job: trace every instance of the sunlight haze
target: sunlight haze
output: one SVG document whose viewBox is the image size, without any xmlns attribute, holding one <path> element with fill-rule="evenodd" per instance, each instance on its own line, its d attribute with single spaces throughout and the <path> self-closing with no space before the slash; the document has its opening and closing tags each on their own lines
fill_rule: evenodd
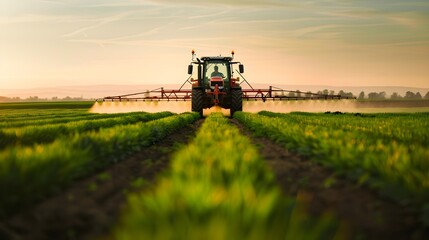
<svg viewBox="0 0 429 240">
<path fill-rule="evenodd" d="M 128 84 L 181 84 L 187 77 L 187 66 L 191 60 L 191 50 L 195 49 L 197 56 L 228 55 L 235 49 L 235 59 L 245 64 L 245 77 L 253 83 L 345 86 L 394 86 L 429 87 L 429 0 L 400 0 L 335 0 L 311 1 L 270 0 L 266 1 L 246 0 L 227 1 L 223 0 L 200 1 L 192 0 L 179 1 L 169 0 L 125 0 L 121 1 L 105 0 L 86 1 L 82 0 L 1 0 L 0 8 L 0 89 L 11 89 L 81 85 Z"/>
</svg>

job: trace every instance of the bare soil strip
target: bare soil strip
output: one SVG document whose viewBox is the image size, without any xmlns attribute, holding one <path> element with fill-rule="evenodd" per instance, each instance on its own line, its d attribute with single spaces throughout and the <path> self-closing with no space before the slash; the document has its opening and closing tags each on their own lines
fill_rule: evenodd
<svg viewBox="0 0 429 240">
<path fill-rule="evenodd" d="M 428 232 L 423 229 L 419 223 L 416 211 L 410 207 L 400 205 L 386 198 L 367 188 L 342 177 L 335 176 L 333 172 L 313 162 L 303 158 L 268 139 L 255 136 L 236 120 L 232 118 L 231 123 L 234 124 L 258 146 L 261 154 L 266 160 L 268 165 L 273 171 L 284 194 L 295 197 L 299 192 L 311 197 L 308 208 L 311 215 L 318 215 L 328 212 L 333 214 L 341 223 L 340 231 L 349 239 L 399 239 L 424 239 Z"/>
<path fill-rule="evenodd" d="M 119 215 L 126 202 L 126 192 L 152 186 L 160 172 L 166 169 L 169 164 L 170 155 L 182 144 L 186 144 L 192 139 L 203 120 L 199 120 L 195 123 L 174 133 L 155 145 L 147 148 L 129 158 L 114 165 L 92 176 L 77 182 L 58 195 L 48 199 L 39 204 L 32 209 L 21 213 L 0 223 L 0 239 L 7 240 L 30 239 L 87 239 L 106 234 L 114 223 L 118 222 Z"/>
</svg>

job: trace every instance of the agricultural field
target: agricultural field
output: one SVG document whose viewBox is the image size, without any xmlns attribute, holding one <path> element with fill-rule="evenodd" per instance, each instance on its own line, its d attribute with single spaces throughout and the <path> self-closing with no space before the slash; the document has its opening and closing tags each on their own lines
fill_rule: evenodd
<svg viewBox="0 0 429 240">
<path fill-rule="evenodd" d="M 262 111 L 258 113 L 237 112 L 231 119 L 216 112 L 201 120 L 198 113 L 142 112 L 98 114 L 88 112 L 93 103 L 74 102 L 70 103 L 30 103 L 0 104 L 0 239 L 427 239 L 429 223 L 429 113 L 307 113 L 303 112 L 281 113 Z"/>
</svg>

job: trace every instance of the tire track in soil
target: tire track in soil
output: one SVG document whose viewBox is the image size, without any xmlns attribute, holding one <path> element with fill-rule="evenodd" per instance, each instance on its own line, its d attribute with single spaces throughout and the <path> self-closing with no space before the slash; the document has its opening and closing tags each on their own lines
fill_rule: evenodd
<svg viewBox="0 0 429 240">
<path fill-rule="evenodd" d="M 203 118 L 194 123 L 173 133 L 154 145 L 150 146 L 126 159 L 82 180 L 76 182 L 61 193 L 45 200 L 31 209 L 0 222 L 0 239 L 9 240 L 62 239 L 92 239 L 104 235 L 109 232 L 111 227 L 119 220 L 120 214 L 126 203 L 126 195 L 125 190 L 129 192 L 143 189 L 140 187 L 136 188 L 131 186 L 135 179 L 141 178 L 145 179 L 144 188 L 153 186 L 157 176 L 168 167 L 171 154 L 182 144 L 186 144 L 195 136 L 197 129 L 201 126 Z M 109 179 L 102 180 L 101 176 L 108 176 Z"/>
<path fill-rule="evenodd" d="M 348 179 L 336 176 L 333 172 L 309 160 L 305 159 L 294 153 L 289 152 L 283 147 L 266 138 L 254 136 L 247 128 L 235 119 L 230 119 L 231 123 L 238 127 L 244 135 L 248 136 L 258 148 L 260 153 L 274 173 L 283 193 L 288 196 L 295 196 L 300 192 L 310 196 L 311 200 L 308 207 L 309 214 L 317 216 L 325 212 L 331 212 L 341 223 L 340 230 L 347 239 L 372 239 L 376 240 L 387 239 L 396 240 L 413 239 L 417 240 L 424 239 L 428 231 L 424 229 L 418 220 L 418 213 L 411 207 L 398 204 L 365 187 L 360 186 Z"/>
</svg>

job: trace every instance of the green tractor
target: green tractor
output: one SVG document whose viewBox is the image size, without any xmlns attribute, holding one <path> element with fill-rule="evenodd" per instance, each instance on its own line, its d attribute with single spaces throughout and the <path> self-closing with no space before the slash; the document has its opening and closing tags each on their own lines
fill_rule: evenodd
<svg viewBox="0 0 429 240">
<path fill-rule="evenodd" d="M 231 118 L 236 111 L 242 111 L 243 107 L 243 101 L 260 101 L 299 100 L 326 100 L 355 99 L 355 96 L 343 96 L 339 95 L 318 93 L 284 90 L 284 89 L 272 86 L 265 88 L 253 88 L 243 76 L 244 70 L 244 66 L 239 62 L 233 61 L 234 57 L 234 51 L 228 57 L 218 56 L 197 58 L 192 50 L 192 61 L 188 68 L 189 78 L 183 83 L 179 89 L 165 89 L 162 87 L 149 91 L 105 97 L 99 100 L 106 101 L 117 101 L 121 102 L 136 101 L 146 101 L 153 102 L 180 100 L 187 101 L 191 100 L 192 111 L 199 113 L 202 118 L 203 110 L 217 106 L 224 109 L 229 109 Z M 186 83 L 191 83 L 193 89 L 182 89 Z M 243 89 L 241 84 L 246 83 L 249 88 Z M 242 79 L 232 76 L 236 72 Z M 238 71 L 233 69 L 234 65 L 238 65 Z M 197 71 L 194 71 L 194 65 L 197 65 Z"/>
<path fill-rule="evenodd" d="M 188 74 L 193 75 L 193 69 L 194 65 L 197 65 L 196 79 L 191 79 L 192 83 L 192 92 L 191 96 L 192 106 L 192 111 L 197 112 L 203 117 L 203 109 L 210 108 L 214 106 L 218 106 L 222 108 L 229 109 L 231 116 L 237 111 L 242 111 L 242 102 L 243 94 L 242 89 L 238 82 L 239 79 L 233 77 L 233 65 L 238 64 L 240 74 L 244 72 L 244 67 L 241 63 L 233 61 L 234 56 L 234 52 L 232 52 L 232 56 L 228 57 L 219 56 L 209 57 L 195 58 L 195 52 L 192 51 L 193 60 L 188 67 Z"/>
</svg>

